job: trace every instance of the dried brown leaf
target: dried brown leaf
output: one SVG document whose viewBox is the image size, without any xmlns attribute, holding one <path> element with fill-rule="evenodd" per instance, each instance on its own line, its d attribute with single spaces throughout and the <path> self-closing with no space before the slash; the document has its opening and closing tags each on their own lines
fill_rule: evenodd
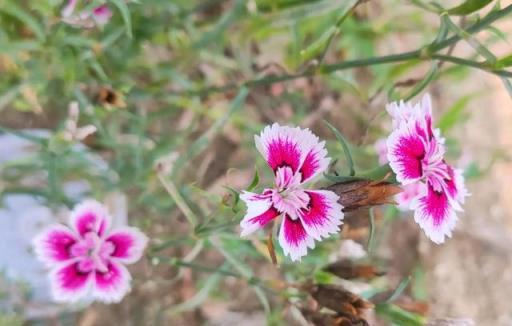
<svg viewBox="0 0 512 326">
<path fill-rule="evenodd" d="M 385 204 L 393 203 L 392 197 L 402 191 L 401 187 L 385 181 L 377 182 L 370 180 L 354 180 L 356 181 L 340 182 L 327 187 L 326 189 L 335 192 L 340 198 L 339 203 L 343 205 L 345 212 Z"/>
<path fill-rule="evenodd" d="M 336 312 L 338 317 L 343 317 L 350 320 L 355 325 L 361 324 L 362 325 L 368 325 L 364 318 L 364 314 L 366 310 L 372 308 L 373 304 L 363 299 L 357 295 L 347 290 L 340 286 L 330 285 L 316 285 L 311 287 L 310 292 L 313 298 L 317 301 L 320 306 L 327 308 Z"/>
<path fill-rule="evenodd" d="M 344 259 L 331 264 L 326 267 L 325 270 L 343 279 L 358 279 L 371 280 L 377 277 L 385 274 L 381 271 L 377 270 L 377 268 L 370 264 L 358 264 L 353 261 L 349 259 Z"/>
</svg>

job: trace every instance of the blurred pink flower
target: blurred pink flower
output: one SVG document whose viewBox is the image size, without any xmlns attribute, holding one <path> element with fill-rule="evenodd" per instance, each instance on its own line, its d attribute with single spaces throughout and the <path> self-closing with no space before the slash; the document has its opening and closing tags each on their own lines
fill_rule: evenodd
<svg viewBox="0 0 512 326">
<path fill-rule="evenodd" d="M 105 303 L 119 302 L 130 289 L 131 276 L 124 265 L 134 263 L 140 259 L 142 255 L 147 242 L 146 236 L 136 228 L 130 227 L 122 227 L 111 229 L 111 218 L 105 207 L 96 201 L 88 200 L 76 206 L 70 215 L 69 226 L 57 225 L 49 227 L 34 239 L 33 246 L 38 257 L 50 270 L 50 279 L 54 300 L 61 302 L 75 302 L 81 299 L 91 297 Z"/>
<path fill-rule="evenodd" d="M 285 254 L 290 256 L 293 261 L 298 260 L 307 253 L 308 248 L 315 248 L 315 240 L 319 241 L 338 232 L 344 216 L 342 211 L 343 207 L 337 202 L 339 198 L 334 192 L 325 190 L 304 190 L 304 184 L 327 169 L 330 159 L 326 157 L 325 142 L 321 142 L 309 129 L 292 128 L 275 123 L 271 126 L 267 126 L 259 136 L 255 136 L 256 147 L 263 156 L 274 173 L 275 179 L 275 186 L 264 190 L 262 194 L 258 194 L 245 191 L 239 196 L 247 205 L 247 212 L 241 223 L 241 235 L 244 236 L 264 227 L 267 223 L 284 214 L 279 234 L 279 242 Z"/>
<path fill-rule="evenodd" d="M 456 211 L 462 211 L 461 205 L 468 194 L 464 184 L 464 179 L 460 170 L 452 168 L 444 159 L 444 140 L 440 135 L 440 131 L 432 129 L 432 110 L 430 96 L 425 94 L 420 104 L 412 104 L 408 102 L 392 103 L 388 105 L 388 112 L 392 115 L 395 129 L 387 139 L 388 157 L 390 167 L 395 172 L 397 181 L 405 186 L 414 184 L 418 184 L 417 188 L 410 187 L 409 191 L 418 195 L 414 198 L 409 198 L 410 194 L 404 194 L 410 201 L 410 208 L 415 211 L 415 220 L 434 243 L 443 243 L 446 236 L 450 237 L 457 220 Z"/>
<path fill-rule="evenodd" d="M 380 138 L 382 139 L 378 139 L 374 145 L 374 148 L 378 156 L 378 161 L 380 165 L 383 165 L 388 163 L 387 154 L 387 139 L 385 138 Z"/>
<path fill-rule="evenodd" d="M 76 7 L 78 3 L 78 0 L 68 0 L 66 5 L 61 12 L 62 20 L 68 24 L 78 27 L 88 28 L 92 28 L 95 26 L 102 26 L 109 22 L 112 16 L 112 12 L 107 5 L 101 5 L 96 7 L 89 11 L 82 11 L 76 14 Z"/>
</svg>

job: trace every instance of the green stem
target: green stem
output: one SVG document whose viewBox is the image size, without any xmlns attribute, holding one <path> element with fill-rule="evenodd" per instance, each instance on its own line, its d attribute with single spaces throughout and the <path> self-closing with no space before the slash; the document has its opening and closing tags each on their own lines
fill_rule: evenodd
<svg viewBox="0 0 512 326">
<path fill-rule="evenodd" d="M 327 74 L 337 71 L 361 67 L 386 64 L 397 63 L 412 60 L 444 60 L 487 71 L 503 77 L 512 74 L 508 71 L 488 69 L 479 63 L 463 59 L 440 55 L 436 53 L 456 43 L 461 40 L 461 35 L 455 35 L 447 39 L 416 50 L 403 53 L 353 60 L 332 64 L 320 65 L 315 69 L 310 69 L 301 73 L 293 74 L 274 75 L 245 81 L 241 83 L 233 83 L 222 86 L 207 87 L 202 89 L 174 93 L 181 95 L 206 95 L 212 93 L 224 92 L 230 90 L 242 87 L 253 87 L 261 85 L 265 85 L 297 79 L 316 75 Z M 507 15 L 512 13 L 512 4 L 502 9 L 492 12 L 463 31 L 468 34 L 473 34 L 480 31 L 494 22 Z"/>
<path fill-rule="evenodd" d="M 457 64 L 471 67 L 495 74 L 496 75 L 509 78 L 512 77 L 512 72 L 505 70 L 493 69 L 486 64 L 481 62 L 473 61 L 462 58 L 447 55 L 439 54 L 435 54 L 431 56 L 433 59 L 437 59 L 441 61 L 456 63 Z"/>
<path fill-rule="evenodd" d="M 171 180 L 166 178 L 161 172 L 157 172 L 157 176 L 164 187 L 171 196 L 176 204 L 182 212 L 186 218 L 193 228 L 198 224 L 198 218 L 190 208 L 183 197 L 181 195 L 179 191 L 175 185 Z"/>
<path fill-rule="evenodd" d="M 336 30 L 329 38 L 326 45 L 321 54 L 318 61 L 318 63 L 320 66 L 323 62 L 327 53 L 332 45 L 333 41 L 335 38 L 339 33 L 341 29 L 341 26 L 346 19 L 353 14 L 358 6 L 363 3 L 367 1 L 368 0 L 357 0 L 352 6 L 349 10 L 348 10 L 342 15 L 340 17 L 336 22 L 335 25 Z"/>
<path fill-rule="evenodd" d="M 243 279 L 245 278 L 241 275 L 237 273 L 227 270 L 221 269 L 217 267 L 211 267 L 189 262 L 182 260 L 174 258 L 171 258 L 168 263 L 171 265 L 178 267 L 182 267 L 189 268 L 195 271 L 203 272 L 208 273 L 217 273 L 226 276 L 230 276 Z"/>
</svg>

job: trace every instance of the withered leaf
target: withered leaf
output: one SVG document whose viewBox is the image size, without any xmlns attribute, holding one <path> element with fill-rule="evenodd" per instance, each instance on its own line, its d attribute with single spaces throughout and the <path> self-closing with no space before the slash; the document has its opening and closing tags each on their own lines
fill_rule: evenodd
<svg viewBox="0 0 512 326">
<path fill-rule="evenodd" d="M 325 188 L 334 192 L 341 198 L 337 201 L 344 207 L 344 212 L 380 205 L 393 203 L 392 197 L 403 190 L 397 185 L 384 181 L 362 180 L 352 180 L 350 181 L 340 182 L 327 187 Z"/>
<path fill-rule="evenodd" d="M 411 300 L 405 301 L 401 300 L 403 301 L 395 302 L 397 306 L 404 310 L 424 316 L 425 316 L 429 313 L 430 307 L 428 303 L 423 301 L 415 301 Z"/>
<path fill-rule="evenodd" d="M 371 303 L 363 299 L 357 295 L 347 290 L 340 286 L 330 285 L 316 285 L 311 288 L 311 296 L 317 301 L 320 306 L 327 308 L 336 312 L 340 317 L 344 317 L 350 320 L 351 322 L 356 323 L 366 322 L 363 317 L 365 310 L 374 307 Z"/>
<path fill-rule="evenodd" d="M 353 261 L 349 259 L 345 259 L 338 261 L 331 264 L 326 267 L 325 270 L 343 279 L 358 279 L 371 280 L 376 277 L 381 276 L 385 274 L 374 266 L 370 264 L 358 264 Z"/>
<path fill-rule="evenodd" d="M 357 320 L 359 321 L 354 321 L 349 318 L 339 315 L 341 314 L 316 311 L 304 309 L 302 311 L 303 316 L 313 325 L 318 326 L 367 326 L 369 325 L 367 321 L 363 319 Z"/>
<path fill-rule="evenodd" d="M 105 86 L 102 86 L 98 91 L 97 97 L 97 101 L 102 105 L 119 108 L 125 108 L 126 104 L 124 100 L 122 95 L 118 92 L 109 87 Z"/>
</svg>

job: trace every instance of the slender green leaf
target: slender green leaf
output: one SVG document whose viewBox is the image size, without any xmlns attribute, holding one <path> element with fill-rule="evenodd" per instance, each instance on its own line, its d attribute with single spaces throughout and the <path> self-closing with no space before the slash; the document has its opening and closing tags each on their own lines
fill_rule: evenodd
<svg viewBox="0 0 512 326">
<path fill-rule="evenodd" d="M 512 83 L 510 79 L 508 78 L 503 77 L 501 78 L 504 85 L 511 98 L 512 98 Z"/>
<path fill-rule="evenodd" d="M 325 123 L 331 130 L 335 135 L 338 140 L 341 144 L 346 158 L 349 169 L 349 175 L 354 177 L 355 173 L 354 164 L 352 156 L 347 142 L 341 133 L 332 125 L 328 122 L 324 120 Z"/>
<path fill-rule="evenodd" d="M 44 27 L 31 15 L 24 9 L 16 4 L 14 1 L 6 2 L 4 1 L 2 5 L 0 6 L 0 10 L 9 15 L 16 18 L 32 31 L 39 41 L 44 41 L 45 37 Z"/>
<path fill-rule="evenodd" d="M 425 318 L 417 314 L 412 313 L 404 310 L 395 305 L 386 303 L 376 305 L 375 310 L 377 314 L 392 322 L 393 325 L 416 326 L 421 326 L 425 325 Z"/>
<path fill-rule="evenodd" d="M 393 302 L 400 297 L 400 296 L 406 288 L 411 280 L 411 277 L 409 276 L 402 280 L 393 293 L 386 301 L 387 303 L 391 303 Z"/>
<path fill-rule="evenodd" d="M 188 151 L 179 157 L 175 163 L 172 174 L 174 178 L 177 176 L 177 172 L 182 170 L 183 166 L 187 163 L 194 157 L 203 151 L 208 145 L 213 138 L 221 129 L 227 122 L 232 115 L 237 111 L 242 108 L 246 98 L 249 92 L 247 88 L 242 87 L 239 92 L 235 98 L 232 102 L 228 111 L 220 118 L 216 120 L 208 130 L 191 145 L 189 146 Z"/>
<path fill-rule="evenodd" d="M 253 178 L 250 184 L 247 188 L 247 191 L 252 191 L 259 183 L 259 179 L 260 181 L 259 175 L 257 170 L 255 170 L 255 173 Z"/>
<path fill-rule="evenodd" d="M 132 28 L 131 17 L 130 12 L 126 3 L 124 0 L 110 0 L 118 9 L 120 12 L 125 25 L 126 32 L 129 37 L 132 37 Z"/>
<path fill-rule="evenodd" d="M 367 245 L 368 254 L 373 252 L 374 245 L 375 227 L 375 221 L 374 210 L 372 206 L 369 210 L 369 219 L 370 229 Z"/>
<path fill-rule="evenodd" d="M 496 56 L 492 52 L 470 33 L 460 27 L 447 17 L 446 22 L 448 23 L 448 27 L 460 37 L 466 41 L 469 45 L 490 63 L 496 63 Z"/>
<path fill-rule="evenodd" d="M 486 30 L 497 36 L 501 40 L 510 44 L 508 40 L 508 34 L 505 32 L 491 25 L 490 25 L 484 30 Z"/>
<path fill-rule="evenodd" d="M 500 69 L 512 66 L 512 54 L 510 54 L 500 59 L 495 63 L 494 68 L 499 69 Z"/>
<path fill-rule="evenodd" d="M 436 77 L 439 70 L 439 62 L 435 61 L 436 62 L 433 62 L 429 70 L 423 79 L 413 87 L 413 88 L 405 97 L 404 95 L 404 100 L 407 101 L 409 100 L 423 91 Z"/>
<path fill-rule="evenodd" d="M 221 273 L 227 265 L 226 261 L 219 269 L 216 273 L 210 276 L 202 286 L 200 290 L 192 297 L 184 302 L 173 306 L 168 312 L 172 314 L 177 314 L 184 311 L 189 311 L 194 309 L 200 306 L 208 299 L 210 292 L 214 290 L 218 285 L 222 278 L 222 274 Z"/>
<path fill-rule="evenodd" d="M 337 33 L 338 29 L 336 26 L 330 26 L 318 39 L 313 42 L 306 48 L 300 51 L 300 55 L 303 60 L 309 60 L 319 55 L 326 48 L 333 36 Z"/>
<path fill-rule="evenodd" d="M 494 0 L 466 0 L 465 2 L 455 7 L 453 7 L 447 10 L 448 14 L 453 15 L 463 16 L 468 15 L 472 13 L 481 9 L 493 1 Z"/>
<path fill-rule="evenodd" d="M 468 95 L 462 97 L 457 100 L 447 112 L 442 115 L 438 122 L 437 126 L 443 133 L 447 131 L 460 122 L 464 120 L 464 113 L 470 100 L 476 95 L 472 94 Z"/>
</svg>

